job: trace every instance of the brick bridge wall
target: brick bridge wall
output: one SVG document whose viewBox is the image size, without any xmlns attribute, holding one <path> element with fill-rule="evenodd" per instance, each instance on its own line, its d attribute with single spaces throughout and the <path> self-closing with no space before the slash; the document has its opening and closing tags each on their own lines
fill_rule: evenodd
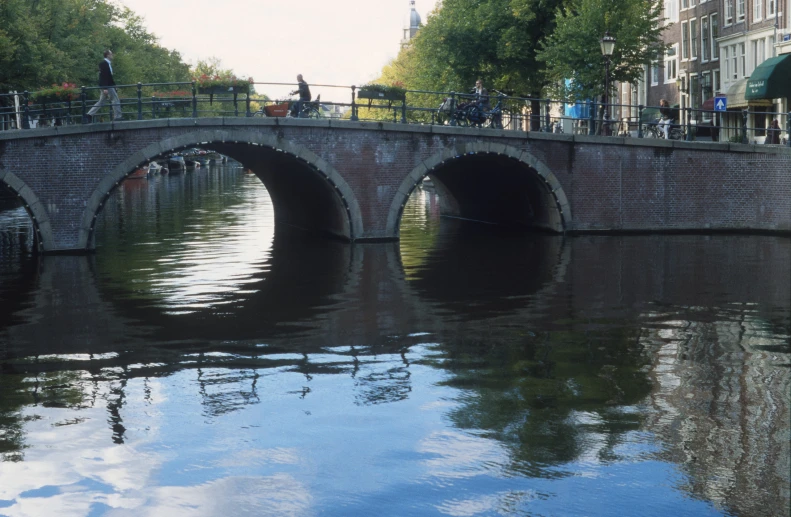
<svg viewBox="0 0 791 517">
<path fill-rule="evenodd" d="M 43 252 L 76 251 L 92 248 L 93 223 L 106 198 L 125 176 L 151 159 L 181 148 L 204 145 L 240 160 L 263 180 L 271 194 L 278 221 L 337 234 L 352 240 L 397 239 L 401 210 L 414 186 L 429 173 L 442 195 L 444 212 L 487 221 L 535 226 L 555 231 L 641 231 L 750 230 L 791 232 L 791 149 L 779 147 L 584 136 L 363 122 L 287 119 L 218 118 L 137 121 L 0 133 L 0 181 L 20 195 L 32 215 Z"/>
</svg>

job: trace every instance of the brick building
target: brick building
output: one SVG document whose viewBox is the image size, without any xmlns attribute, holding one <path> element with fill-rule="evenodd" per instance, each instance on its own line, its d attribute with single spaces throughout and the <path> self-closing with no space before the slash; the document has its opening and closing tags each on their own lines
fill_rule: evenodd
<svg viewBox="0 0 791 517">
<path fill-rule="evenodd" d="M 666 55 L 646 69 L 644 105 L 656 106 L 662 98 L 681 108 L 712 110 L 714 97 L 718 95 L 727 96 L 728 112 L 718 120 L 709 113 L 692 111 L 691 122 L 700 125 L 720 124 L 731 129 L 724 129 L 721 139 L 735 136 L 742 121 L 742 110 L 749 109 L 748 127 L 765 128 L 773 118 L 779 118 L 781 125 L 785 125 L 785 117 L 765 113 L 788 112 L 788 98 L 776 99 L 746 100 L 745 93 L 747 82 L 754 70 L 769 58 L 791 52 L 791 13 L 786 7 L 788 0 L 664 0 L 664 16 L 668 27 L 662 37 L 670 47 Z M 750 140 L 762 142 L 765 131 L 750 131 Z M 682 110 L 682 122 L 686 121 Z"/>
</svg>

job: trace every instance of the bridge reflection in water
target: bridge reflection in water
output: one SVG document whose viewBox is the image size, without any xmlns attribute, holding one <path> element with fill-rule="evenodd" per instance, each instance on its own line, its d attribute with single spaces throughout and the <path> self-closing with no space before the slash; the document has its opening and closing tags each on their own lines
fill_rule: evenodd
<svg viewBox="0 0 791 517">
<path fill-rule="evenodd" d="M 137 513 L 193 506 L 211 512 L 368 515 L 443 514 L 632 514 L 636 505 L 693 515 L 783 515 L 789 508 L 789 274 L 791 243 L 784 238 L 748 236 L 563 237 L 496 233 L 493 227 L 437 218 L 438 199 L 430 190 L 418 190 L 405 210 L 401 243 L 354 245 L 312 238 L 273 227 L 270 202 L 258 179 L 229 169 L 145 182 L 126 182 L 106 209 L 97 231 L 98 253 L 91 257 L 46 257 L 38 263 L 26 256 L 5 254 L 1 263 L 0 319 L 0 504 L 14 514 L 38 504 L 100 514 L 121 506 Z"/>
</svg>

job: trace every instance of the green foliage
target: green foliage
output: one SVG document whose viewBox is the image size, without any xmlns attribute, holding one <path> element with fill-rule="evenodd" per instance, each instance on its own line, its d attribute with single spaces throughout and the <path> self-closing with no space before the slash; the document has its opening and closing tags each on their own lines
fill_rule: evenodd
<svg viewBox="0 0 791 517">
<path fill-rule="evenodd" d="M 0 91 L 17 90 L 35 91 L 46 85 L 66 82 L 88 86 L 96 86 L 98 75 L 97 65 L 105 48 L 113 50 L 115 57 L 113 64 L 116 84 L 135 84 L 139 82 L 170 82 L 190 80 L 189 66 L 183 62 L 179 53 L 160 46 L 155 37 L 144 28 L 141 18 L 128 9 L 105 0 L 0 0 Z"/>
<path fill-rule="evenodd" d="M 635 82 L 643 75 L 643 66 L 660 56 L 665 48 L 659 37 L 664 29 L 661 13 L 662 3 L 658 0 L 568 0 L 568 4 L 557 13 L 557 26 L 553 33 L 542 42 L 538 59 L 546 64 L 546 75 L 551 87 L 549 93 L 566 99 L 575 100 L 597 97 L 602 94 L 604 89 L 605 61 L 601 53 L 600 40 L 607 31 L 616 38 L 615 49 L 610 61 L 610 81 Z M 570 87 L 565 84 L 565 79 L 572 79 Z"/>
<path fill-rule="evenodd" d="M 539 96 L 546 81 L 542 64 L 536 60 L 539 42 L 553 30 L 557 9 L 564 0 L 444 0 L 440 8 L 429 16 L 426 26 L 421 29 L 408 47 L 402 50 L 396 59 L 383 70 L 382 78 L 385 82 L 400 81 L 412 90 L 446 91 L 465 92 L 472 88 L 477 78 L 483 78 L 485 86 L 521 96 Z"/>
<path fill-rule="evenodd" d="M 374 83 L 370 83 L 359 87 L 359 90 L 380 93 L 400 95 L 405 95 L 407 90 L 402 86 L 397 84 L 393 85 Z"/>
</svg>

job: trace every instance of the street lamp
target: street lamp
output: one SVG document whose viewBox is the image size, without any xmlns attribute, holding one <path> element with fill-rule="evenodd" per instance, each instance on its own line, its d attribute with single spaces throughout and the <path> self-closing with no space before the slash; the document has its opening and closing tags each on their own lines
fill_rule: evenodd
<svg viewBox="0 0 791 517">
<path fill-rule="evenodd" d="M 608 97 L 609 89 L 609 72 L 610 58 L 613 53 L 616 41 L 616 38 L 610 35 L 608 30 L 600 42 L 602 54 L 605 58 L 605 78 L 604 87 L 605 85 L 603 101 L 605 112 L 604 114 L 605 118 L 609 119 L 609 101 Z"/>
</svg>

